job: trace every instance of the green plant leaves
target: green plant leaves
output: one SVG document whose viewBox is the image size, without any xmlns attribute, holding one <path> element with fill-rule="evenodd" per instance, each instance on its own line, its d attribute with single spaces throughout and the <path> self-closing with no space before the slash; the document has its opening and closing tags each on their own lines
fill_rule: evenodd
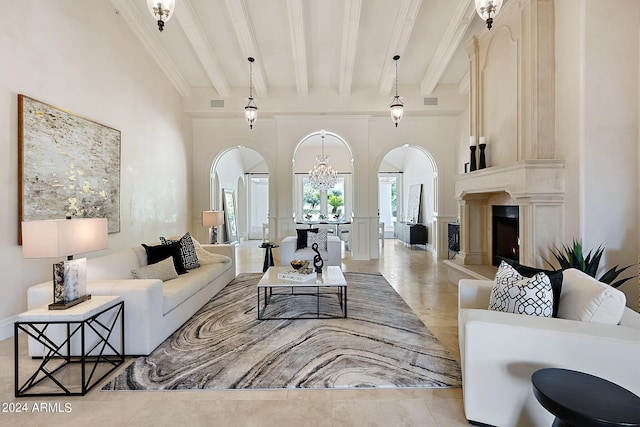
<svg viewBox="0 0 640 427">
<path fill-rule="evenodd" d="M 605 249 L 602 244 L 594 251 L 593 249 L 588 251 L 585 258 L 583 251 L 582 243 L 580 240 L 574 239 L 571 245 L 562 245 L 562 248 L 555 247 L 551 252 L 560 266 L 561 271 L 573 267 L 595 278 Z M 631 265 L 621 268 L 617 265 L 604 273 L 598 280 L 615 288 L 620 286 L 627 281 L 634 277 L 633 276 L 621 279 L 616 281 L 617 277 L 623 272 L 628 269 Z M 552 265 L 546 260 L 547 264 Z"/>
</svg>

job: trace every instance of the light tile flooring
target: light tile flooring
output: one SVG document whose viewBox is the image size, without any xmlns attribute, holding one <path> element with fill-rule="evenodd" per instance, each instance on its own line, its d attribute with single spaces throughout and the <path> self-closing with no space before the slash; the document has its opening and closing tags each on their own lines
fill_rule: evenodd
<svg viewBox="0 0 640 427">
<path fill-rule="evenodd" d="M 145 426 L 308 426 L 432 426 L 452 427 L 468 425 L 463 413 L 461 389 L 319 390 L 231 391 L 133 392 L 101 392 L 99 385 L 83 397 L 41 397 L 15 399 L 13 387 L 13 338 L 0 342 L 0 392 L 2 396 L 0 426 L 120 426 L 124 425 Z M 387 239 L 379 260 L 353 261 L 348 251 L 344 253 L 343 270 L 355 272 L 380 271 L 451 353 L 455 358 L 459 358 L 457 339 L 457 286 L 448 283 L 446 267 L 440 262 L 434 261 L 430 253 L 420 249 L 409 250 L 402 242 Z M 258 272 L 262 270 L 263 250 L 258 247 L 260 241 L 247 241 L 238 247 L 238 272 Z M 27 413 L 10 413 L 16 403 L 26 407 Z M 48 411 L 36 413 L 33 409 L 47 403 Z M 26 351 L 23 347 L 20 357 L 26 357 Z"/>
</svg>

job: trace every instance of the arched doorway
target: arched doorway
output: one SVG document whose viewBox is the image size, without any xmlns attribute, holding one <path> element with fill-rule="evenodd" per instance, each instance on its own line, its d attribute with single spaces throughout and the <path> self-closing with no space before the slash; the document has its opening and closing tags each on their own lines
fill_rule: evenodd
<svg viewBox="0 0 640 427">
<path fill-rule="evenodd" d="M 262 239 L 263 234 L 263 224 L 268 222 L 269 206 L 269 173 L 268 166 L 263 156 L 255 150 L 240 145 L 228 149 L 218 154 L 212 163 L 210 177 L 210 208 L 216 210 L 223 210 L 223 197 L 225 190 L 233 192 L 238 237 L 242 239 Z"/>
<path fill-rule="evenodd" d="M 317 130 L 302 137 L 295 147 L 293 154 L 293 179 L 294 197 L 293 204 L 296 219 L 312 219 L 316 220 L 345 218 L 350 219 L 352 210 L 352 194 L 353 159 L 350 146 L 344 138 L 334 132 L 323 130 Z M 316 164 L 316 157 L 322 152 L 329 157 L 329 164 L 338 174 L 338 178 L 335 188 L 327 190 L 318 190 L 313 188 L 308 176 L 309 172 Z M 342 204 L 335 198 L 340 196 Z M 324 142 L 321 135 L 324 131 Z"/>
<path fill-rule="evenodd" d="M 380 218 L 380 222 L 384 224 L 384 238 L 394 238 L 394 223 L 401 222 L 424 224 L 427 229 L 427 244 L 423 246 L 430 250 L 437 250 L 437 233 L 434 226 L 438 210 L 438 178 L 437 165 L 431 154 L 423 147 L 406 144 L 388 152 L 381 162 L 378 173 L 378 202 Z"/>
</svg>

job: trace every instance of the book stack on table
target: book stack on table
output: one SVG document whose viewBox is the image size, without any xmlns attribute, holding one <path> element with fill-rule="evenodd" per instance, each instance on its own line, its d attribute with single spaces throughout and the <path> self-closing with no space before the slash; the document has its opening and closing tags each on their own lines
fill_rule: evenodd
<svg viewBox="0 0 640 427">
<path fill-rule="evenodd" d="M 280 279 L 293 281 L 298 282 L 305 282 L 316 278 L 316 272 L 306 273 L 302 273 L 294 269 L 278 272 L 278 278 Z"/>
</svg>

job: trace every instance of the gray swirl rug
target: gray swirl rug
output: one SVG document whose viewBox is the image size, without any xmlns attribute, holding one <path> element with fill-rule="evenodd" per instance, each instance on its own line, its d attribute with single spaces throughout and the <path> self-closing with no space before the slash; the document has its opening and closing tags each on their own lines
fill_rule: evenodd
<svg viewBox="0 0 640 427">
<path fill-rule="evenodd" d="M 113 380 L 104 386 L 102 390 L 178 390 L 201 389 L 374 388 L 417 387 L 459 387 L 461 383 L 460 367 L 381 274 L 344 273 L 348 286 L 348 319 L 257 320 L 256 304 L 257 298 L 256 286 L 262 275 L 258 273 L 247 273 L 238 276 L 179 329 L 148 356 L 138 358 Z M 316 296 L 282 295 L 273 296 L 266 316 L 303 316 L 316 312 Z M 321 313 L 341 315 L 336 294 L 323 294 L 320 299 Z"/>
</svg>

